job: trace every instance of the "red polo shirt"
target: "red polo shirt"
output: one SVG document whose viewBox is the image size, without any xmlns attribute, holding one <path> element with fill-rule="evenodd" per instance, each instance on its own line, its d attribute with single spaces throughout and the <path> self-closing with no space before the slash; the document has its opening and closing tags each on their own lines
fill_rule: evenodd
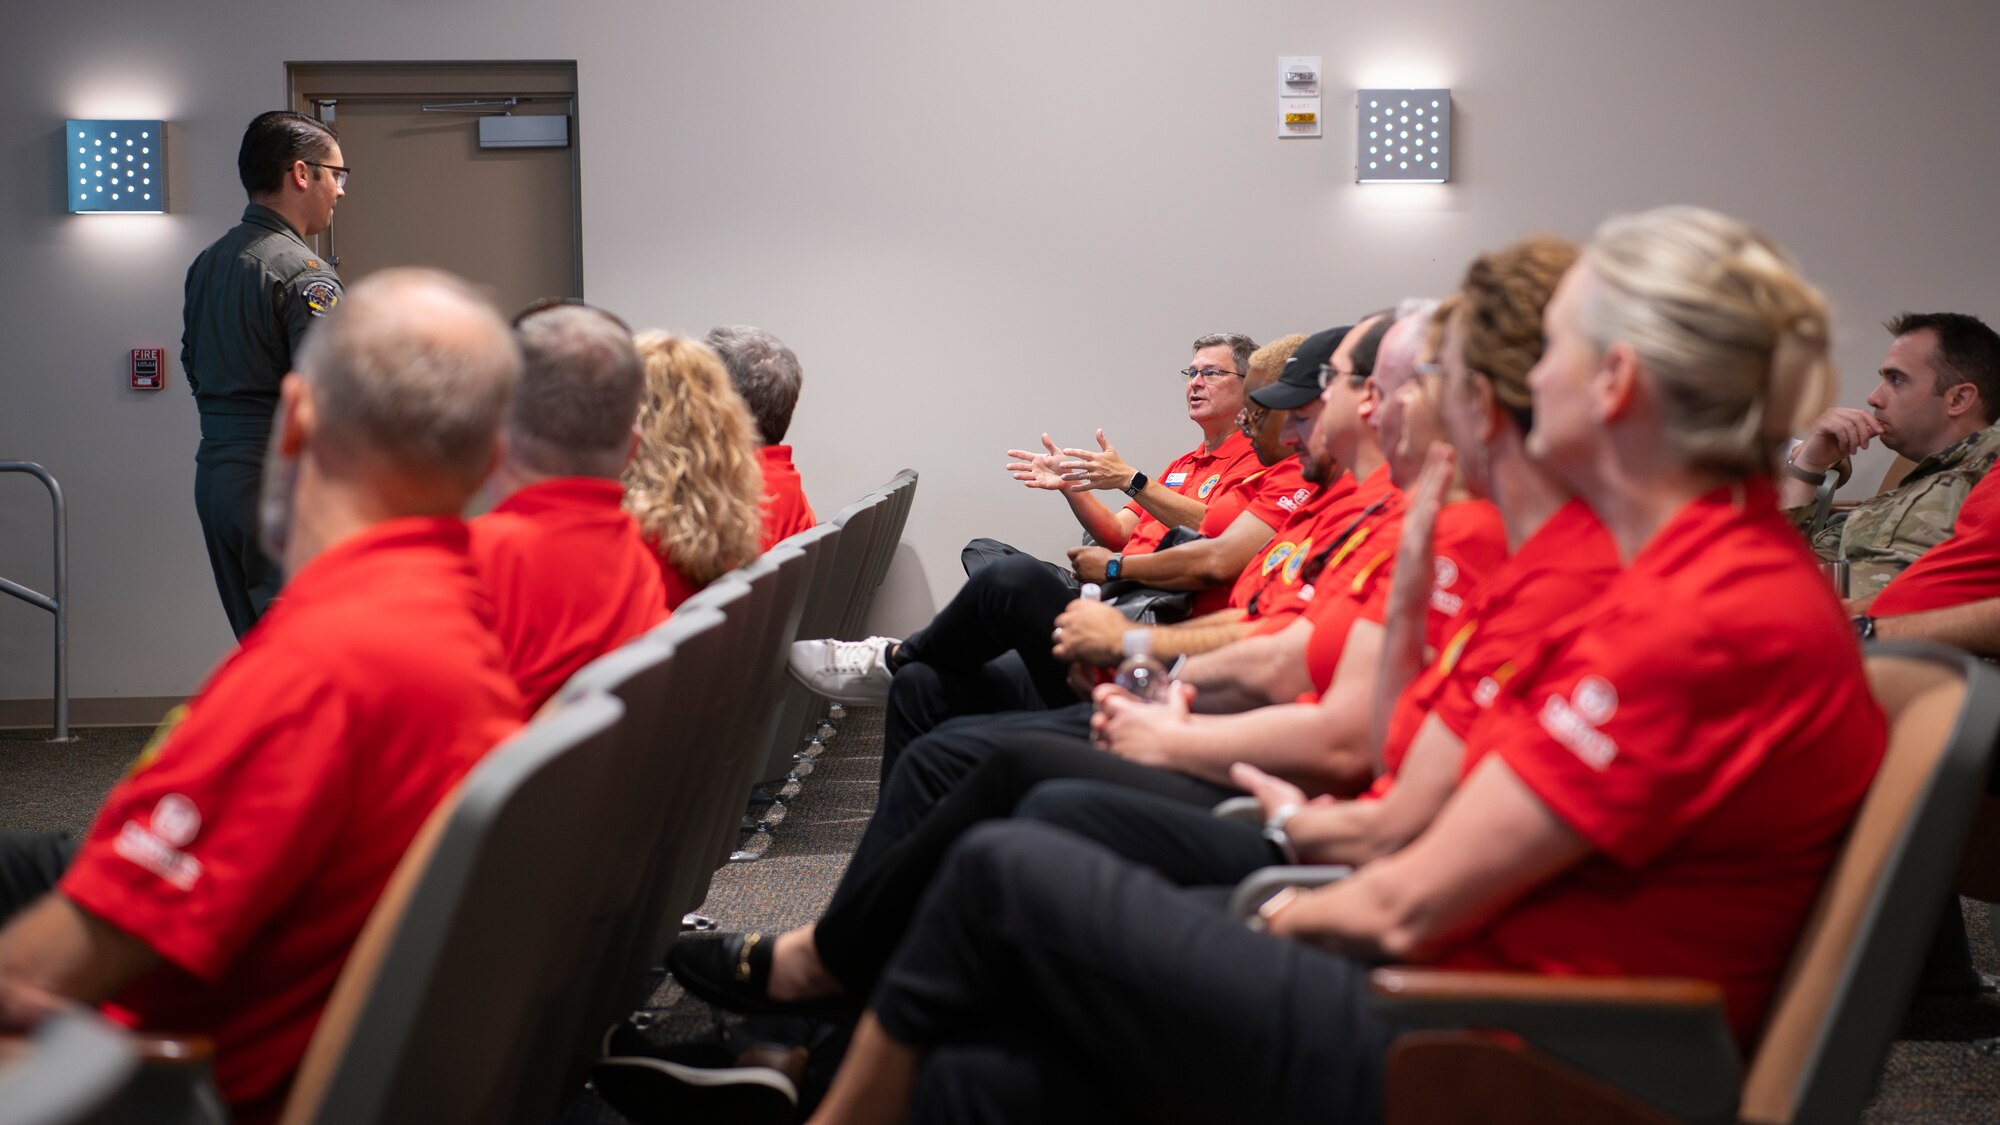
<svg viewBox="0 0 2000 1125">
<path fill-rule="evenodd" d="M 471 524 L 471 553 L 477 570 L 494 602 L 497 631 L 530 715 L 539 708 L 582 666 L 650 628 L 666 616 L 664 589 L 655 555 L 645 546 L 636 522 L 622 509 L 623 489 L 618 481 L 574 476 L 523 487 Z"/>
<path fill-rule="evenodd" d="M 1731 1025 L 1743 1044 L 1753 1044 L 1767 1001 L 1884 750 L 1885 718 L 1871 697 L 1852 630 L 1802 540 L 1780 515 L 1768 480 L 1724 486 L 1690 503 L 1665 525 L 1595 602 L 1549 628 L 1468 739 L 1468 755 L 1497 754 L 1540 800 L 1593 847 L 1592 854 L 1466 934 L 1442 961 L 1453 967 L 1522 969 L 1550 974 L 1672 976 L 1714 980 L 1724 988 Z"/>
<path fill-rule="evenodd" d="M 82 909 L 148 944 L 163 963 L 115 999 L 142 1027 L 209 1034 L 217 1044 L 215 1076 L 238 1121 L 274 1120 L 348 951 L 407 846 L 431 810 L 490 748 L 518 727 L 523 705 L 492 629 L 491 608 L 470 563 L 466 525 L 455 517 L 392 520 L 345 539 L 301 568 L 269 611 L 184 708 L 175 709 L 126 779 L 111 792 L 59 889 Z"/>
<path fill-rule="evenodd" d="M 687 576 L 675 565 L 662 547 L 649 541 L 646 547 L 654 557 L 665 594 L 664 607 L 671 612 L 703 588 L 703 584 L 697 583 Z"/>
<path fill-rule="evenodd" d="M 1313 583 L 1314 593 L 1304 612 L 1314 627 L 1306 649 L 1307 670 L 1318 692 L 1324 693 L 1333 680 L 1351 626 L 1360 619 L 1383 623 L 1404 519 L 1399 512 L 1342 564 Z M 1506 558 L 1506 535 L 1497 510 L 1489 501 L 1474 499 L 1447 505 L 1439 510 L 1433 532 L 1433 581 L 1425 622 L 1425 644 L 1434 650 L 1444 645 L 1445 627 L 1463 608 L 1464 601 Z"/>
<path fill-rule="evenodd" d="M 1371 795 L 1384 793 L 1426 718 L 1434 713 L 1461 742 L 1518 669 L 1516 661 L 1538 642 L 1546 628 L 1597 597 L 1620 568 L 1614 542 L 1587 505 L 1574 498 L 1554 514 L 1466 598 L 1463 607 L 1438 633 L 1437 657 L 1399 694 L 1382 751 L 1385 769 Z M 1432 611 L 1443 609 L 1434 590 Z"/>
<path fill-rule="evenodd" d="M 811 528 L 818 522 L 803 490 L 802 480 L 792 461 L 792 450 L 788 444 L 765 445 L 761 451 L 760 463 L 764 477 L 762 501 L 763 533 L 760 550 L 768 550 L 776 543 L 794 534 Z"/>
<path fill-rule="evenodd" d="M 1296 456 L 1292 455 L 1249 475 L 1238 485 L 1210 504 L 1199 530 L 1205 538 L 1218 538 L 1245 510 L 1250 511 L 1275 531 L 1285 526 L 1299 509 L 1312 499 L 1317 490 L 1304 481 Z"/>
<path fill-rule="evenodd" d="M 1958 514 L 1952 535 L 1927 551 L 1893 579 L 1874 600 L 1867 612 L 1876 617 L 1893 616 L 1947 607 L 2000 596 L 2000 474 L 1988 473 L 1968 494 Z"/>
<path fill-rule="evenodd" d="M 1214 452 L 1207 452 L 1204 443 L 1171 463 L 1165 473 L 1156 479 L 1164 487 L 1207 504 L 1214 503 L 1262 468 L 1250 442 L 1240 431 L 1232 431 Z M 1154 550 L 1171 529 L 1149 513 L 1135 499 L 1124 508 L 1139 516 L 1139 521 L 1120 553 L 1128 555 L 1146 554 Z"/>
<path fill-rule="evenodd" d="M 1364 547 L 1380 541 L 1387 526 L 1400 519 L 1403 503 L 1384 464 L 1343 493 L 1328 497 L 1316 497 L 1308 506 L 1312 518 L 1283 529 L 1239 577 L 1230 602 L 1242 606 L 1257 624 L 1252 633 L 1260 635 L 1279 632 L 1303 613 L 1313 596 L 1313 584 L 1341 572 Z"/>
<path fill-rule="evenodd" d="M 1247 510 L 1275 531 L 1287 525 L 1315 495 L 1316 490 L 1304 482 L 1295 455 L 1251 474 L 1209 506 L 1200 528 L 1204 538 L 1217 538 Z M 1219 584 L 1200 589 L 1195 596 L 1190 615 L 1198 617 L 1225 609 L 1231 604 L 1233 585 Z"/>
</svg>

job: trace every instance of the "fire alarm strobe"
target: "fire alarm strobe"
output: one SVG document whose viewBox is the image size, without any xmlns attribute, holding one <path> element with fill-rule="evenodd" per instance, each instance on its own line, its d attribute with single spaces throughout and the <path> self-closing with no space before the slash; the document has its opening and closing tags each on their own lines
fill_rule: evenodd
<svg viewBox="0 0 2000 1125">
<path fill-rule="evenodd" d="M 131 351 L 130 386 L 136 390 L 161 390 L 164 384 L 162 348 L 136 348 Z"/>
</svg>

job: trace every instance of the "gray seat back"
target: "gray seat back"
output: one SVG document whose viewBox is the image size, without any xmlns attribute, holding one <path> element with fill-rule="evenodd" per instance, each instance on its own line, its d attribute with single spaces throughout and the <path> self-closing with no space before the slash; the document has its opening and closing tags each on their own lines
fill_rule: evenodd
<svg viewBox="0 0 2000 1125">
<path fill-rule="evenodd" d="M 1745 1122 L 1855 1121 L 1866 1106 L 1900 1020 L 1909 1003 L 1942 901 L 1948 895 L 1975 809 L 1985 787 L 1996 735 L 2000 735 L 2000 673 L 1963 652 L 1934 645 L 1886 643 L 1868 647 L 1870 684 L 1889 721 L 1889 748 L 1804 929 L 1786 976 L 1779 984 L 1762 1040 L 1747 1073 L 1739 1112 Z"/>
<path fill-rule="evenodd" d="M 844 526 L 835 522 L 824 523 L 781 542 L 776 547 L 795 546 L 807 554 L 809 570 L 798 625 L 793 635 L 781 638 L 781 651 L 786 653 L 794 640 L 832 636 L 824 630 L 831 613 L 838 612 L 841 604 L 834 594 L 842 542 L 848 537 Z M 779 675 L 772 688 L 776 695 L 774 718 L 767 734 L 762 765 L 757 772 L 757 781 L 776 783 L 785 778 L 791 769 L 793 753 L 799 748 L 802 729 L 811 721 L 815 702 L 813 694 L 789 675 Z"/>
<path fill-rule="evenodd" d="M 685 764 L 678 789 L 657 795 L 662 807 L 654 847 L 654 872 L 649 879 L 649 902 L 642 910 L 646 967 L 657 966 L 678 935 L 681 918 L 700 904 L 715 863 L 711 843 L 713 810 L 726 783 L 727 755 L 724 748 L 729 716 L 717 700 L 728 695 L 742 674 L 737 666 L 741 635 L 748 626 L 751 589 L 738 575 L 725 575 L 686 602 L 655 634 L 674 643 L 676 672 L 667 689 L 666 734 Z"/>
<path fill-rule="evenodd" d="M 544 713 L 482 760 L 432 816 L 406 855 L 351 954 L 301 1068 L 284 1120 L 364 1125 L 417 1121 L 432 1123 L 547 1122 L 556 1111 L 560 1091 L 552 1080 L 566 1060 L 537 1058 L 545 1016 L 569 990 L 579 988 L 572 931 L 593 900 L 594 821 L 618 753 L 623 706 L 614 698 L 593 694 Z"/>
</svg>

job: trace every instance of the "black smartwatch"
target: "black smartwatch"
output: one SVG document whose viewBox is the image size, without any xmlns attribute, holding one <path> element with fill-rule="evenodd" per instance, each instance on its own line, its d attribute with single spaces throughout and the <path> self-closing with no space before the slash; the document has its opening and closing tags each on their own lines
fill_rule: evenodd
<svg viewBox="0 0 2000 1125">
<path fill-rule="evenodd" d="M 1856 615 L 1851 620 L 1858 640 L 1865 643 L 1876 638 L 1876 619 L 1868 615 Z"/>
<path fill-rule="evenodd" d="M 1122 569 L 1122 554 L 1112 554 L 1107 561 L 1105 568 L 1105 575 L 1107 580 L 1119 580 Z"/>
<path fill-rule="evenodd" d="M 1122 490 L 1127 496 L 1135 498 L 1145 488 L 1150 479 L 1142 472 L 1136 471 L 1129 483 Z"/>
</svg>

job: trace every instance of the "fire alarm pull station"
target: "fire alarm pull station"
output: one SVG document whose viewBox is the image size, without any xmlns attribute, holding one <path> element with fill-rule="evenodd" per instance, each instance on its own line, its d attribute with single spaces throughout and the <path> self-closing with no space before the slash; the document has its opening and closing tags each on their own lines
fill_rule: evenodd
<svg viewBox="0 0 2000 1125">
<path fill-rule="evenodd" d="M 164 387 L 163 350 L 159 348 L 136 348 L 131 351 L 130 385 L 133 390 L 160 390 Z"/>
</svg>

